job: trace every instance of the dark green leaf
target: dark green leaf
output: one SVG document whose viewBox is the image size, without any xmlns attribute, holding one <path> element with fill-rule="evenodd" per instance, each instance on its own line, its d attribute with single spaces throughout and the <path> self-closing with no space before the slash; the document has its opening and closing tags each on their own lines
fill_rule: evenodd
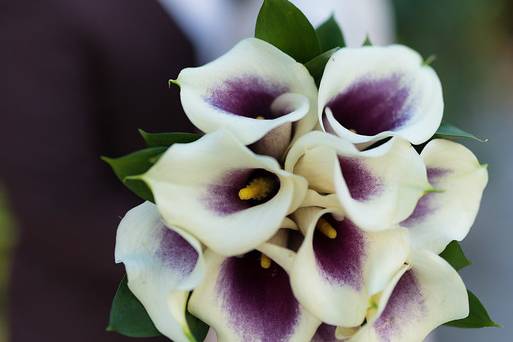
<svg viewBox="0 0 513 342">
<path fill-rule="evenodd" d="M 109 323 L 107 330 L 131 337 L 153 337 L 161 335 L 154 325 L 143 306 L 128 288 L 126 275 L 121 282 L 115 295 L 112 305 Z"/>
<path fill-rule="evenodd" d="M 145 142 L 148 147 L 169 146 L 175 143 L 187 143 L 194 142 L 202 136 L 200 134 L 190 133 L 175 132 L 163 133 L 149 133 L 139 129 L 139 132 L 143 138 Z"/>
<path fill-rule="evenodd" d="M 319 44 L 315 30 L 303 13 L 295 6 L 287 0 L 264 0 L 257 19 L 255 31 L 255 37 L 267 41 L 295 59 L 299 62 L 304 63 L 321 53 L 320 52 Z"/>
<path fill-rule="evenodd" d="M 127 177 L 140 175 L 144 173 L 157 161 L 161 154 L 166 151 L 167 147 L 153 147 L 151 148 L 143 149 L 119 158 L 112 158 L 102 157 L 102 159 L 110 165 L 116 175 L 127 187 L 144 200 L 153 201 L 153 196 L 151 191 L 148 187 L 142 180 L 134 179 L 127 179 Z"/>
<path fill-rule="evenodd" d="M 455 269 L 458 271 L 465 267 L 470 265 L 471 263 L 466 257 L 460 245 L 457 241 L 452 241 L 445 249 L 440 255 L 444 259 Z"/>
<path fill-rule="evenodd" d="M 333 15 L 317 28 L 316 31 L 321 51 L 324 52 L 336 48 L 344 47 L 345 43 L 343 35 L 341 30 Z"/>
<path fill-rule="evenodd" d="M 196 341 L 204 341 L 207 334 L 208 334 L 209 326 L 205 323 L 193 315 L 188 312 L 186 312 L 186 317 L 187 323 L 191 332 L 193 336 Z"/>
<path fill-rule="evenodd" d="M 329 59 L 339 48 L 334 48 L 319 55 L 315 57 L 311 60 L 304 64 L 305 66 L 313 77 L 318 86 L 323 75 L 325 67 Z"/>
<path fill-rule="evenodd" d="M 457 320 L 449 322 L 444 325 L 455 327 L 462 328 L 472 328 L 495 327 L 501 327 L 491 319 L 487 311 L 483 305 L 479 300 L 472 292 L 467 290 L 469 299 L 470 311 L 469 316 L 463 319 Z"/>
<path fill-rule="evenodd" d="M 107 328 L 108 331 L 116 332 L 129 337 L 151 337 L 162 336 L 156 328 L 144 307 L 134 295 L 128 287 L 126 274 L 120 283 L 114 299 L 111 310 L 109 324 Z M 192 334 L 192 339 L 186 331 L 185 333 L 191 341 L 203 341 L 208 333 L 209 326 L 188 312 L 186 312 L 186 318 L 189 329 Z"/>
<path fill-rule="evenodd" d="M 467 138 L 475 140 L 482 142 L 486 142 L 488 140 L 479 138 L 472 134 L 464 131 L 457 127 L 448 123 L 442 123 L 438 129 L 435 134 L 435 136 L 443 138 Z"/>
</svg>

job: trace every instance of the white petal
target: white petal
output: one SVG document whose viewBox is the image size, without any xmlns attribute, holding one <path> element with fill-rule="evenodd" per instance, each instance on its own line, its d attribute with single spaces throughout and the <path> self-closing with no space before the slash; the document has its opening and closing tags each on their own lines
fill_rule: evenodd
<svg viewBox="0 0 513 342">
<path fill-rule="evenodd" d="M 321 321 L 319 321 L 302 308 L 295 298 L 291 290 L 287 273 L 280 264 L 273 261 L 268 269 L 262 268 L 260 264 L 260 252 L 254 251 L 242 257 L 234 257 L 224 258 L 208 250 L 205 254 L 207 266 L 207 278 L 193 293 L 189 302 L 189 310 L 198 317 L 215 329 L 219 342 L 248 341 L 283 341 L 306 342 L 310 341 Z M 268 245 L 268 247 L 277 247 L 273 251 L 281 255 L 280 260 L 286 264 L 292 253 L 284 248 Z"/>
<path fill-rule="evenodd" d="M 401 342 L 422 341 L 433 329 L 446 322 L 466 317 L 469 313 L 468 298 L 465 286 L 457 272 L 444 260 L 438 256 L 427 251 L 422 251 L 412 255 L 410 262 L 411 269 L 404 268 L 395 278 L 384 292 L 379 303 L 377 315 L 364 326 L 360 330 L 349 342 L 377 342 L 388 341 Z"/>
<path fill-rule="evenodd" d="M 153 192 L 158 209 L 166 221 L 184 228 L 217 253 L 225 255 L 235 255 L 245 253 L 269 239 L 278 229 L 283 219 L 300 205 L 304 198 L 307 185 L 304 179 L 281 170 L 279 165 L 273 158 L 256 155 L 234 138 L 229 132 L 223 130 L 208 134 L 193 143 L 173 145 L 142 178 L 148 183 Z M 247 185 L 254 172 L 265 172 L 267 176 L 276 177 L 276 181 L 279 185 L 274 196 L 262 203 L 255 203 L 241 200 L 238 194 L 239 190 Z"/>
<path fill-rule="evenodd" d="M 447 140 L 437 139 L 427 144 L 421 154 L 427 168 L 427 172 L 430 183 L 440 192 L 427 193 L 419 202 L 415 210 L 409 218 L 400 224 L 410 230 L 412 243 L 415 248 L 423 248 L 428 249 L 438 254 L 453 240 L 461 241 L 468 233 L 478 212 L 482 194 L 488 180 L 488 174 L 485 166 L 480 165 L 473 153 L 462 145 Z"/>
<path fill-rule="evenodd" d="M 379 230 L 388 229 L 408 217 L 413 211 L 419 198 L 431 187 L 427 180 L 426 170 L 420 157 L 407 141 L 396 137 L 378 147 L 366 151 L 360 152 L 351 144 L 332 135 L 320 132 L 311 132 L 301 138 L 294 144 L 289 152 L 285 165 L 286 169 L 305 177 L 308 181 L 311 188 L 317 191 L 327 193 L 335 192 L 346 215 L 356 224 L 363 229 L 370 230 Z"/>
<path fill-rule="evenodd" d="M 305 198 L 300 207 L 315 207 L 330 208 L 338 211 L 342 211 L 339 200 L 335 194 L 322 195 L 317 192 L 313 190 L 308 190 Z"/>
<path fill-rule="evenodd" d="M 189 330 L 185 318 L 185 307 L 190 290 L 197 286 L 203 278 L 204 272 L 201 244 L 187 233 L 175 227 L 165 227 L 155 206 L 147 201 L 129 211 L 122 220 L 118 228 L 115 252 L 115 259 L 117 263 L 124 263 L 128 279 L 128 287 L 141 302 L 158 330 L 164 335 L 175 341 L 188 341 Z"/>
<path fill-rule="evenodd" d="M 229 130 L 245 145 L 252 144 L 263 137 L 272 130 L 286 123 L 297 122 L 301 120 L 296 127 L 296 133 L 303 134 L 313 128 L 317 121 L 316 109 L 317 91 L 314 81 L 305 67 L 269 43 L 254 38 L 250 38 L 242 41 L 222 57 L 201 67 L 182 69 L 177 81 L 181 89 L 181 101 L 187 115 L 194 125 L 206 133 L 222 128 Z M 278 99 L 282 94 L 289 94 L 286 99 Z M 267 120 L 256 120 L 256 116 L 262 116 Z"/>
<path fill-rule="evenodd" d="M 307 208 L 298 210 L 294 216 L 301 230 L 306 230 L 305 239 L 294 260 L 294 265 L 291 272 L 291 284 L 297 299 L 313 314 L 327 324 L 351 327 L 360 325 L 365 317 L 371 296 L 383 290 L 393 276 L 405 262 L 409 251 L 408 246 L 407 233 L 403 228 L 374 233 L 361 230 L 347 219 L 338 218 L 330 209 Z M 329 238 L 320 231 L 317 226 L 320 219 L 330 223 L 337 232 L 336 238 Z"/>
<path fill-rule="evenodd" d="M 404 46 L 395 45 L 387 47 L 378 47 L 344 48 L 333 54 L 326 66 L 319 90 L 318 109 L 320 120 L 324 130 L 344 138 L 354 143 L 366 143 L 396 135 L 404 138 L 417 145 L 426 141 L 435 133 L 441 122 L 444 107 L 440 81 L 432 68 L 425 64 L 418 53 Z"/>
</svg>

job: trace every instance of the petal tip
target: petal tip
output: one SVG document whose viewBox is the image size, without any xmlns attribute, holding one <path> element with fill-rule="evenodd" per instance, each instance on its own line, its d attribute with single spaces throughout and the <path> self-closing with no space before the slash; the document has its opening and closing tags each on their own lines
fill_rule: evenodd
<svg viewBox="0 0 513 342">
<path fill-rule="evenodd" d="M 141 174 L 139 175 L 135 175 L 127 176 L 123 178 L 123 182 L 125 182 L 131 180 L 136 180 L 145 181 L 145 177 L 144 179 L 145 174 Z"/>
<path fill-rule="evenodd" d="M 436 61 L 437 57 L 435 54 L 433 54 L 429 56 L 423 61 L 422 65 L 425 66 L 431 66 L 432 63 Z"/>
<path fill-rule="evenodd" d="M 426 195 L 432 193 L 442 193 L 446 191 L 443 189 L 441 189 L 430 186 L 430 187 L 424 190 L 423 195 Z"/>
<path fill-rule="evenodd" d="M 169 80 L 168 81 L 168 85 L 170 89 L 173 85 L 174 85 L 180 88 L 180 84 L 178 80 L 179 79 L 171 79 Z"/>
</svg>

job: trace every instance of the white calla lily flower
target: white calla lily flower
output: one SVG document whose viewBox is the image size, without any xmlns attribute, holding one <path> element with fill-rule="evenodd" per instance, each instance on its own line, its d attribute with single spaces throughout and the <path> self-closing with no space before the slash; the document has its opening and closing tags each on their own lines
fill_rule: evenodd
<svg viewBox="0 0 513 342">
<path fill-rule="evenodd" d="M 196 68 L 187 68 L 181 71 L 176 82 L 180 85 L 181 101 L 185 112 L 194 125 L 204 132 L 210 132 L 223 128 L 229 130 L 245 145 L 254 144 L 255 151 L 280 158 L 291 141 L 293 132 L 298 136 L 303 134 L 314 128 L 317 122 L 316 108 L 317 98 L 317 89 L 313 79 L 305 67 L 272 45 L 256 38 L 249 38 L 242 41 L 226 54 L 210 63 Z"/>
<path fill-rule="evenodd" d="M 332 325 L 351 326 L 358 326 L 365 318 L 370 298 L 383 290 L 393 276 L 405 262 L 409 253 L 409 247 L 406 229 L 400 228 L 377 232 L 367 232 L 360 229 L 348 219 L 341 217 L 329 209 L 305 208 L 297 210 L 293 217 L 305 235 L 304 241 L 297 253 L 290 274 L 293 291 L 299 301 L 313 314 L 324 322 Z"/>
<path fill-rule="evenodd" d="M 307 186 L 305 179 L 282 170 L 274 158 L 257 155 L 243 145 L 229 131 L 222 130 L 205 135 L 194 143 L 172 145 L 152 168 L 141 177 L 151 188 L 159 211 L 167 222 L 184 228 L 217 253 L 228 256 L 246 253 L 269 239 L 275 234 L 284 218 L 298 207 L 305 197 Z"/>
<path fill-rule="evenodd" d="M 424 195 L 420 200 L 411 216 L 400 224 L 409 230 L 413 248 L 427 249 L 439 255 L 452 240 L 461 241 L 466 237 L 478 213 L 482 195 L 488 180 L 488 174 L 486 166 L 481 165 L 472 152 L 462 145 L 451 141 L 440 139 L 431 140 L 420 153 L 427 168 L 428 180 L 438 191 Z"/>
<path fill-rule="evenodd" d="M 396 137 L 378 147 L 365 151 L 360 151 L 348 142 L 329 134 L 321 132 L 311 132 L 300 138 L 290 149 L 285 164 L 285 170 L 303 176 L 308 180 L 310 188 L 320 193 L 329 194 L 336 193 L 341 206 L 347 217 L 358 226 L 366 230 L 381 230 L 390 228 L 407 218 L 413 211 L 417 202 L 425 192 L 432 189 L 427 179 L 426 170 L 421 158 L 408 142 L 400 138 Z M 332 203 L 332 198 L 324 198 L 324 202 Z"/>
<path fill-rule="evenodd" d="M 412 49 L 398 45 L 384 47 L 369 46 L 357 48 L 343 48 L 332 55 L 326 66 L 319 89 L 318 108 L 320 123 L 324 130 L 357 144 L 373 142 L 391 136 L 399 136 L 415 144 L 419 144 L 428 140 L 437 130 L 441 122 L 444 106 L 440 80 L 430 66 L 424 64 L 420 55 Z"/>
<path fill-rule="evenodd" d="M 467 317 L 469 313 L 469 303 L 466 288 L 460 276 L 445 260 L 429 251 L 417 251 L 410 255 L 409 265 L 405 265 L 402 270 L 398 273 L 369 309 L 366 323 L 359 329 L 337 328 L 335 341 L 342 339 L 349 342 L 378 342 L 389 341 L 400 342 L 423 341 L 428 334 L 439 326 L 447 322 Z M 348 338 L 348 332 L 357 331 L 354 335 Z"/>
<path fill-rule="evenodd" d="M 293 262 L 294 252 L 278 245 L 267 243 L 260 246 L 258 251 L 253 251 L 238 257 L 223 257 L 208 249 L 205 254 L 206 268 L 206 279 L 193 293 L 189 302 L 189 311 L 211 326 L 216 332 L 218 342 L 251 341 L 282 341 L 309 342 L 320 324 L 319 320 L 304 309 L 294 296 L 290 285 L 288 273 Z"/>
<path fill-rule="evenodd" d="M 166 226 L 163 222 L 155 205 L 146 202 L 128 211 L 118 227 L 115 251 L 115 262 L 124 263 L 128 280 L 128 286 L 132 292 L 144 306 L 156 327 L 161 333 L 174 341 L 180 342 L 191 341 L 192 337 L 185 318 L 187 300 L 190 292 L 202 281 L 204 274 L 204 264 L 201 244 L 193 237 L 179 228 Z"/>
</svg>

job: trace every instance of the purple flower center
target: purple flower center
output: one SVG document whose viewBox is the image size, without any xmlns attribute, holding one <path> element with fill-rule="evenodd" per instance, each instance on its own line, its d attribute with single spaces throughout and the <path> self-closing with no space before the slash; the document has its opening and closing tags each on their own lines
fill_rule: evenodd
<svg viewBox="0 0 513 342">
<path fill-rule="evenodd" d="M 224 216 L 238 212 L 266 202 L 273 198 L 278 192 L 280 187 L 280 183 L 279 179 L 275 174 L 263 169 L 237 169 L 225 173 L 216 183 L 209 186 L 203 200 L 206 206 L 220 216 Z M 270 187 L 264 196 L 252 199 L 241 199 L 239 194 L 240 190 L 248 186 L 258 179 L 264 179 L 266 183 Z"/>
<path fill-rule="evenodd" d="M 363 201 L 368 200 L 377 195 L 382 191 L 383 187 L 380 179 L 374 176 L 365 166 L 362 162 L 355 158 L 339 157 L 339 162 L 342 173 L 343 176 L 349 191 L 352 198 L 359 201 Z"/>
<path fill-rule="evenodd" d="M 329 281 L 334 284 L 343 284 L 348 285 L 358 290 L 362 287 L 363 279 L 362 270 L 364 258 L 366 257 L 365 245 L 366 243 L 365 238 L 360 229 L 353 224 L 350 220 L 346 219 L 338 222 L 330 213 L 322 216 L 337 232 L 336 238 L 329 238 L 317 229 L 315 230 L 313 240 L 313 247 L 317 263 L 323 276 Z"/>
<path fill-rule="evenodd" d="M 239 334 L 242 341 L 286 341 L 293 332 L 294 328 L 299 320 L 300 313 L 299 304 L 293 294 L 287 273 L 277 264 L 273 262 L 269 268 L 265 269 L 261 267 L 260 260 L 261 252 L 253 251 L 241 257 L 230 257 L 223 262 L 218 280 L 216 284 L 222 305 L 229 315 L 230 324 Z"/>
<path fill-rule="evenodd" d="M 413 271 L 407 271 L 401 278 L 394 289 L 383 312 L 380 316 L 374 323 L 374 327 L 383 342 L 389 342 L 394 341 L 396 337 L 400 336 L 401 332 L 400 328 L 408 322 L 416 321 L 421 319 L 426 309 L 423 296 Z"/>
<path fill-rule="evenodd" d="M 410 93 L 407 87 L 401 82 L 402 78 L 398 75 L 394 75 L 387 78 L 378 79 L 364 78 L 357 81 L 346 90 L 333 98 L 327 103 L 326 107 L 330 108 L 335 119 L 346 129 L 353 130 L 358 134 L 363 135 L 372 136 L 382 132 L 396 129 L 408 121 L 410 117 L 408 102 Z"/>
<path fill-rule="evenodd" d="M 193 271 L 199 257 L 198 253 L 189 243 L 189 242 L 176 232 L 162 225 L 162 233 L 160 245 L 157 253 L 159 257 L 163 262 L 165 264 L 177 273 L 184 277 L 188 276 Z"/>
<path fill-rule="evenodd" d="M 421 197 L 416 206 L 412 214 L 408 218 L 401 222 L 401 225 L 404 227 L 410 228 L 424 221 L 426 217 L 427 217 L 438 209 L 438 204 L 437 206 L 436 199 L 437 193 L 429 193 Z M 427 173 L 428 179 L 431 184 L 436 187 L 440 180 L 452 171 L 447 169 L 437 168 L 428 168 Z"/>
<path fill-rule="evenodd" d="M 276 98 L 289 91 L 287 87 L 276 83 L 270 82 L 259 77 L 251 75 L 248 75 L 223 81 L 220 85 L 212 89 L 207 101 L 216 107 L 226 112 L 236 115 L 252 118 L 261 117 L 265 119 L 273 119 L 284 114 L 283 112 L 275 113 L 271 110 L 271 105 Z"/>
<path fill-rule="evenodd" d="M 337 339 L 335 335 L 336 331 L 336 326 L 334 326 L 323 323 L 319 327 L 316 332 L 316 333 L 312 339 L 312 342 L 338 342 L 341 341 Z"/>
</svg>

